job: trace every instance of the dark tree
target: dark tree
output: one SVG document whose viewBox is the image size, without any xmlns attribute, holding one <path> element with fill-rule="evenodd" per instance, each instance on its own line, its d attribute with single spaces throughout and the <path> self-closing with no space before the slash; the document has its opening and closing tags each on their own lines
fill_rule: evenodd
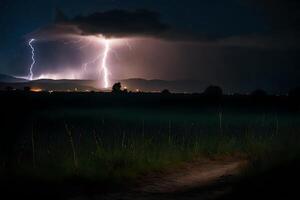
<svg viewBox="0 0 300 200">
<path fill-rule="evenodd" d="M 115 83 L 112 88 L 112 92 L 115 93 L 120 93 L 123 91 L 121 89 L 122 87 L 120 82 L 116 83 Z"/>
<path fill-rule="evenodd" d="M 258 89 L 254 91 L 251 93 L 251 96 L 258 97 L 263 97 L 267 96 L 267 92 L 266 91 L 261 89 Z"/>
<path fill-rule="evenodd" d="M 206 96 L 221 97 L 223 95 L 223 91 L 221 87 L 217 86 L 212 86 L 214 85 L 207 87 L 203 94 Z"/>
<path fill-rule="evenodd" d="M 162 90 L 161 94 L 166 95 L 168 95 L 172 93 L 167 89 L 163 89 L 165 90 Z"/>
</svg>

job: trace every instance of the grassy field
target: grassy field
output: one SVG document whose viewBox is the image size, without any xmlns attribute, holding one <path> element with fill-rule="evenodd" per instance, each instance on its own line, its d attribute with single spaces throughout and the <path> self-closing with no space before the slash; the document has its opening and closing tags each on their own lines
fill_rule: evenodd
<svg viewBox="0 0 300 200">
<path fill-rule="evenodd" d="M 72 100 L 65 96 L 50 98 L 48 103 L 43 105 L 44 98 L 39 98 L 33 93 L 29 101 L 26 95 L 16 99 L 11 97 L 7 98 L 7 102 L 10 106 L 19 105 L 18 109 L 12 109 L 8 115 L 7 127 L 1 133 L 2 137 L 9 139 L 0 141 L 6 148 L 7 153 L 2 152 L 1 172 L 3 180 L 19 179 L 30 180 L 38 180 L 48 182 L 60 182 L 73 179 L 116 185 L 127 185 L 138 177 L 150 172 L 163 170 L 167 168 L 179 166 L 183 162 L 209 158 L 234 157 L 250 160 L 249 170 L 245 174 L 266 170 L 279 163 L 286 162 L 300 158 L 300 116 L 298 111 L 291 111 L 283 106 L 267 106 L 263 105 L 239 106 L 221 103 L 203 104 L 199 106 L 191 106 L 179 102 L 165 106 L 160 100 L 152 104 L 133 101 L 125 105 L 119 103 L 124 97 L 116 97 L 111 105 L 100 99 L 96 107 L 93 103 L 83 106 L 81 101 L 77 99 L 78 103 L 66 104 Z M 87 94 L 80 100 L 89 101 L 90 96 Z"/>
</svg>

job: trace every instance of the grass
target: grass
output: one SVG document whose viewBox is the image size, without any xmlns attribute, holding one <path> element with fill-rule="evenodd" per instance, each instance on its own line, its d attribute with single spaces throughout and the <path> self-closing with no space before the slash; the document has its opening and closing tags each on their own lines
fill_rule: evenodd
<svg viewBox="0 0 300 200">
<path fill-rule="evenodd" d="M 48 110 L 37 111 L 31 115 L 35 120 L 28 127 L 20 137 L 14 151 L 13 164 L 11 168 L 17 177 L 49 181 L 62 181 L 74 177 L 86 180 L 116 184 L 134 180 L 140 175 L 150 172 L 176 166 L 183 162 L 195 159 L 223 156 L 241 156 L 252 161 L 253 168 L 263 168 L 276 162 L 281 162 L 282 158 L 289 160 L 299 156 L 300 129 L 299 124 L 299 116 L 293 116 L 283 113 L 279 115 L 272 113 L 242 112 L 238 113 L 231 110 L 223 111 L 221 115 L 219 111 L 166 110 L 115 108 L 96 110 L 84 109 Z"/>
<path fill-rule="evenodd" d="M 136 94 L 118 95 L 107 93 L 52 93 L 17 93 L 0 93 L 1 98 L 6 106 L 3 111 L 6 118 L 1 129 L 0 154 L 0 175 L 2 180 L 14 178 L 18 180 L 40 180 L 48 182 L 63 182 L 73 178 L 106 184 L 110 182 L 115 185 L 119 183 L 127 183 L 146 173 L 177 166 L 184 162 L 196 159 L 234 156 L 241 156 L 250 160 L 254 169 L 262 169 L 269 164 L 283 161 L 276 161 L 278 157 L 291 160 L 298 156 L 299 148 L 300 119 L 299 112 L 289 110 L 295 109 L 298 104 L 287 97 L 270 97 L 258 100 L 257 98 L 228 96 L 218 100 L 197 95 L 174 94 L 165 96 L 158 94 Z"/>
</svg>

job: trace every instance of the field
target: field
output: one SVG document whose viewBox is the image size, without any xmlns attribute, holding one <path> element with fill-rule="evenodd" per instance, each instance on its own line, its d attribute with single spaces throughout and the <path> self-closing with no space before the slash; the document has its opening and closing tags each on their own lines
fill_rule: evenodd
<svg viewBox="0 0 300 200">
<path fill-rule="evenodd" d="M 277 97 L 273 96 L 263 97 L 236 96 L 208 97 L 199 95 L 171 94 L 146 94 L 140 93 L 130 94 L 88 93 L 47 93 L 3 92 L 0 94 L 3 108 L 2 112 L 1 151 L 1 176 L 2 184 L 8 188 L 12 185 L 18 185 L 14 190 L 38 193 L 53 189 L 49 185 L 57 187 L 57 193 L 65 192 L 67 196 L 88 192 L 96 192 L 118 191 L 136 184 L 137 180 L 150 173 L 159 173 L 165 170 L 179 167 L 185 163 L 190 163 L 207 159 L 217 160 L 227 158 L 239 160 L 246 160 L 248 164 L 240 178 L 249 179 L 283 164 L 298 162 L 300 155 L 300 116 L 298 99 L 292 99 L 285 96 Z M 43 188 L 42 184 L 47 185 L 47 189 Z M 95 185 L 98 189 L 94 191 Z"/>
</svg>

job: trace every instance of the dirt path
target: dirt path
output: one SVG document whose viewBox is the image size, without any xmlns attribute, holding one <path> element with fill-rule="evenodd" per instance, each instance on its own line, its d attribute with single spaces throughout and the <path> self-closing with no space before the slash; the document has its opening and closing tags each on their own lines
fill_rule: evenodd
<svg viewBox="0 0 300 200">
<path fill-rule="evenodd" d="M 169 200 L 173 199 L 178 200 L 190 200 L 199 199 L 203 200 L 210 199 L 215 199 L 231 191 L 230 185 L 220 183 L 224 182 L 227 178 L 235 175 L 239 173 L 241 169 L 247 163 L 243 160 L 234 160 L 216 160 L 214 161 L 210 160 L 193 162 L 193 163 L 186 164 L 175 170 L 158 174 L 149 175 L 141 180 L 139 185 L 131 191 L 125 194 L 113 194 L 95 197 L 89 199 L 118 200 L 131 200 L 135 199 L 146 200 Z M 79 198 L 74 199 L 82 200 L 87 198 Z"/>
<path fill-rule="evenodd" d="M 241 167 L 245 162 L 243 161 L 201 161 L 203 162 L 190 163 L 175 171 L 171 172 L 163 176 L 159 176 L 150 178 L 143 184 L 146 184 L 137 190 L 148 193 L 168 193 L 181 192 L 198 187 L 206 186 L 218 181 L 223 178 L 234 175 L 238 173 Z"/>
</svg>

